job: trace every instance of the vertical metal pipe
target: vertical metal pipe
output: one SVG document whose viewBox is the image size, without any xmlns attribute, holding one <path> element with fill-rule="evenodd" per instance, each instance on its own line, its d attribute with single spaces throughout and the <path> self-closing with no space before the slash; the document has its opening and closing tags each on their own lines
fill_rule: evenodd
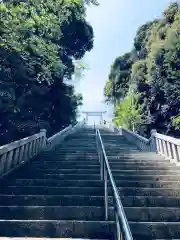
<svg viewBox="0 0 180 240">
<path fill-rule="evenodd" d="M 120 226 L 117 212 L 115 213 L 116 221 L 116 235 L 117 233 L 116 239 L 119 240 L 123 240 L 121 232 L 121 230 Z"/>
<path fill-rule="evenodd" d="M 104 163 L 103 160 L 103 156 L 102 149 L 100 149 L 100 160 L 101 174 L 101 180 L 104 180 L 104 176 L 103 171 L 104 171 L 103 167 Z"/>
<path fill-rule="evenodd" d="M 105 219 L 107 222 L 108 218 L 108 190 L 107 175 L 107 171 L 104 163 L 104 194 L 105 208 Z"/>
</svg>

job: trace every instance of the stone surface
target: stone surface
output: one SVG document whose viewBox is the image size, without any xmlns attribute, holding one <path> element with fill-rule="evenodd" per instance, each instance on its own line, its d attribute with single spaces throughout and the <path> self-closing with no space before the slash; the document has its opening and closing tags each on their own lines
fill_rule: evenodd
<svg viewBox="0 0 180 240">
<path fill-rule="evenodd" d="M 53 151 L 45 152 L 31 162 L 25 165 L 2 181 L 0 189 L 0 236 L 0 240 L 4 237 L 14 237 L 13 240 L 28 239 L 32 240 L 37 238 L 46 239 L 76 238 L 81 239 L 114 239 L 115 228 L 113 210 L 113 203 L 111 195 L 110 185 L 108 182 L 109 194 L 108 200 L 110 208 L 109 221 L 104 221 L 104 190 L 103 183 L 100 179 L 100 167 L 99 165 L 94 132 L 92 129 L 82 129 L 82 131 L 68 137 L 65 141 L 62 146 L 57 146 Z M 127 142 L 123 137 L 116 134 L 110 134 L 105 130 L 101 130 L 103 140 L 111 168 L 113 173 L 129 224 L 132 231 L 134 240 L 171 239 L 180 239 L 180 168 L 176 166 L 154 153 L 137 151 L 136 147 Z"/>
</svg>

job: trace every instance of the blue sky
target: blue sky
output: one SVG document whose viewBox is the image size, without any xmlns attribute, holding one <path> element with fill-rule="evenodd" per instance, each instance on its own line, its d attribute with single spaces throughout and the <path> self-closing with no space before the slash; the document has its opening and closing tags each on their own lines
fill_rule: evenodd
<svg viewBox="0 0 180 240">
<path fill-rule="evenodd" d="M 103 89 L 109 73 L 111 65 L 115 58 L 126 52 L 131 50 L 133 45 L 133 41 L 138 27 L 148 21 L 161 16 L 163 11 L 171 1 L 169 0 L 99 0 L 100 6 L 98 7 L 89 7 L 87 15 L 87 19 L 93 27 L 95 37 L 93 50 L 85 56 L 85 62 L 88 63 L 90 69 L 86 73 L 83 79 L 78 82 L 76 88 L 77 92 L 81 92 L 83 95 L 83 105 L 82 110 L 96 111 L 101 110 L 107 110 L 110 108 L 102 103 L 103 99 Z M 110 118 L 110 110 L 106 117 Z"/>
</svg>

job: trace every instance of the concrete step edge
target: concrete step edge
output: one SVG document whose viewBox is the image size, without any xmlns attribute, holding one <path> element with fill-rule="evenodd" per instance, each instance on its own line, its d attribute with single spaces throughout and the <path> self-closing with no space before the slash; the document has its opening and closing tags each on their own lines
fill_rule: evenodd
<svg viewBox="0 0 180 240">
<path fill-rule="evenodd" d="M 20 205 L 22 206 L 14 205 L 16 206 L 8 205 L 3 205 L 5 206 L 0 205 L 0 208 L 17 208 L 21 209 L 22 207 L 22 209 L 26 208 L 35 209 L 40 208 L 44 208 L 48 209 L 49 208 L 62 209 L 66 208 L 69 209 L 67 208 L 72 209 L 72 208 L 81 209 L 90 209 L 94 210 L 98 209 L 100 210 L 104 210 L 104 206 L 85 206 L 87 205 L 80 206 L 76 205 L 72 206 L 74 205 L 68 206 L 60 206 L 56 205 L 50 206 L 43 205 L 45 206 L 41 205 L 32 206 L 28 205 L 30 206 L 24 206 Z M 112 206 L 110 206 L 109 209 L 112 210 L 115 208 Z"/>
<path fill-rule="evenodd" d="M 9 220 L 0 219 L 0 222 L 28 222 L 26 223 L 35 222 L 45 222 L 49 223 L 47 222 L 62 223 L 73 223 L 75 222 L 82 223 L 86 222 L 84 223 L 95 223 L 99 224 L 98 223 L 112 224 L 115 222 L 113 221 L 95 221 L 89 220 L 91 221 L 81 220 L 17 220 L 13 219 Z"/>
</svg>

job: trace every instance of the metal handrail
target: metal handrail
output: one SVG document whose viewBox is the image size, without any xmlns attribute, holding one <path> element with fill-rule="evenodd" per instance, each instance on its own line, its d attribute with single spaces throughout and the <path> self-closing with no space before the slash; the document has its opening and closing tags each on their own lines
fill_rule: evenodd
<svg viewBox="0 0 180 240">
<path fill-rule="evenodd" d="M 103 142 L 100 134 L 99 129 L 96 129 L 96 140 L 99 158 L 101 169 L 101 178 L 104 182 L 104 188 L 105 212 L 105 220 L 108 220 L 108 188 L 107 183 L 108 185 L 108 178 L 112 189 L 115 205 L 116 225 L 117 231 L 117 239 L 128 240 L 133 240 L 132 234 L 128 223 L 120 197 L 110 168 L 107 156 L 105 150 Z"/>
</svg>

